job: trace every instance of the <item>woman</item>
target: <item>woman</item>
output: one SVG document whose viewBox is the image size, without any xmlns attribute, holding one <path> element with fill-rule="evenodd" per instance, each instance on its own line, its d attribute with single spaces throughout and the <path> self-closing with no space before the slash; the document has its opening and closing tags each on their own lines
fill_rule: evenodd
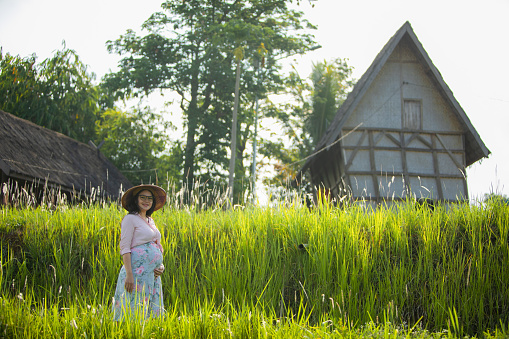
<svg viewBox="0 0 509 339">
<path fill-rule="evenodd" d="M 161 316 L 164 311 L 163 297 L 160 277 L 164 270 L 162 263 L 162 258 L 163 249 L 161 245 L 161 234 L 157 228 L 151 216 L 153 212 L 159 209 L 166 203 L 166 192 L 160 187 L 153 185 L 140 185 L 131 188 L 124 193 L 121 200 L 122 205 L 129 213 L 122 219 L 121 226 L 120 253 L 124 262 L 118 277 L 115 295 L 113 301 L 114 321 L 120 320 L 126 315 L 132 315 L 139 311 L 143 320 L 149 316 Z"/>
</svg>

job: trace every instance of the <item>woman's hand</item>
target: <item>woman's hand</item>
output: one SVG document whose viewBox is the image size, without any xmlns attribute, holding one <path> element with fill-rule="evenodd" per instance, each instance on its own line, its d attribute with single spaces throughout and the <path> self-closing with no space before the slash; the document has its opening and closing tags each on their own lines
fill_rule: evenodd
<svg viewBox="0 0 509 339">
<path fill-rule="evenodd" d="M 123 254 L 123 261 L 126 273 L 126 278 L 124 286 L 125 290 L 130 293 L 133 291 L 135 285 L 134 280 L 131 264 L 131 254 L 132 253 L 128 252 Z"/>
<path fill-rule="evenodd" d="M 164 265 L 159 266 L 158 268 L 154 269 L 154 275 L 156 278 L 160 276 L 164 271 Z"/>
<path fill-rule="evenodd" d="M 125 284 L 125 290 L 131 294 L 134 288 L 134 278 L 132 273 L 126 275 Z"/>
</svg>

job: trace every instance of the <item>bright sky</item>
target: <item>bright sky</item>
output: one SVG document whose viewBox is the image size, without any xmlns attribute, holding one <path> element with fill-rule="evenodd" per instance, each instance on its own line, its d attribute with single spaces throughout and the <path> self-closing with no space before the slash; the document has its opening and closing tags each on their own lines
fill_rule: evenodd
<svg viewBox="0 0 509 339">
<path fill-rule="evenodd" d="M 322 48 L 297 59 L 300 76 L 307 76 L 311 70 L 312 63 L 339 57 L 349 59 L 349 64 L 355 68 L 354 77 L 359 79 L 385 44 L 406 21 L 410 21 L 414 31 L 488 148 L 492 153 L 489 158 L 475 164 L 467 169 L 470 199 L 482 198 L 485 193 L 492 192 L 509 195 L 509 156 L 508 143 L 504 138 L 509 128 L 509 19 L 509 0 L 488 0 L 484 1 L 464 0 L 359 0 L 355 1 L 317 0 L 313 9 L 306 0 L 301 0 L 301 8 L 312 23 L 319 26 L 314 35 Z M 89 71 L 96 73 L 98 79 L 111 69 L 115 69 L 119 57 L 106 53 L 105 41 L 116 39 L 129 28 L 139 30 L 140 25 L 154 12 L 160 9 L 161 0 L 90 0 L 85 2 L 73 0 L 0 0 L 0 44 L 4 52 L 25 57 L 35 52 L 40 61 L 52 55 L 54 50 L 61 49 L 61 43 L 65 39 L 67 47 L 76 50 L 82 61 L 89 66 Z"/>
</svg>

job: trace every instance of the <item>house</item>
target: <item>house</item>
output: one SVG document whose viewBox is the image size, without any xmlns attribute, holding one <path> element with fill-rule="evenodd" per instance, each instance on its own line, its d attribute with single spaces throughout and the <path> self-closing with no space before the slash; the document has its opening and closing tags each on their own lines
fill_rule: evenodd
<svg viewBox="0 0 509 339">
<path fill-rule="evenodd" d="M 71 138 L 0 110 L 0 204 L 16 198 L 15 194 L 23 191 L 32 195 L 36 203 L 50 190 L 60 192 L 70 198 L 80 200 L 86 198 L 119 198 L 122 191 L 132 187 L 130 183 L 114 165 L 94 147 L 77 141 Z"/>
<path fill-rule="evenodd" d="M 313 186 L 321 188 L 329 195 L 337 198 L 347 196 L 356 201 L 362 200 L 374 205 L 387 201 L 396 201 L 409 198 L 438 200 L 444 202 L 454 202 L 468 199 L 468 192 L 465 168 L 490 154 L 471 122 L 419 41 L 410 24 L 406 22 L 380 51 L 366 72 L 359 80 L 339 110 L 311 156 L 307 160 L 299 173 L 308 175 Z"/>
</svg>

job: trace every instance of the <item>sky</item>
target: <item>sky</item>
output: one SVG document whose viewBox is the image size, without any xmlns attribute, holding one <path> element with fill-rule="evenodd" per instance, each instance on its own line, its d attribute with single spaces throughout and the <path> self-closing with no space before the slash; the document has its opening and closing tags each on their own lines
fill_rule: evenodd
<svg viewBox="0 0 509 339">
<path fill-rule="evenodd" d="M 405 22 L 409 21 L 420 42 L 443 77 L 491 153 L 489 157 L 467 168 L 467 176 L 470 198 L 474 200 L 481 199 L 486 193 L 509 194 L 509 149 L 506 137 L 509 132 L 509 19 L 509 0 L 488 0 L 484 1 L 462 0 L 348 0 L 315 0 L 312 7 L 308 0 L 302 0 L 298 9 L 304 11 L 307 19 L 319 28 L 313 33 L 322 48 L 308 53 L 303 57 L 289 58 L 283 62 L 294 64 L 302 77 L 310 74 L 313 63 L 336 58 L 347 58 L 349 65 L 354 67 L 353 77 L 359 79 L 385 44 Z M 64 39 L 67 47 L 75 50 L 82 60 L 99 79 L 110 70 L 115 70 L 119 57 L 108 53 L 106 49 L 106 41 L 116 39 L 128 29 L 140 30 L 141 24 L 153 13 L 160 9 L 161 0 L 92 0 L 86 1 L 64 0 L 0 0 L 0 42 L 3 52 L 24 57 L 36 53 L 39 62 L 52 55 L 55 50 L 61 49 Z"/>
</svg>

